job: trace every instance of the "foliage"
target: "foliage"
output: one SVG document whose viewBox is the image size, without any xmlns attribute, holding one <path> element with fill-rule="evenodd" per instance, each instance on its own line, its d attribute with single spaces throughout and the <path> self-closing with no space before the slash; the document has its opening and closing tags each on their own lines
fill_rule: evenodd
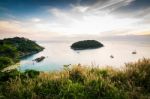
<svg viewBox="0 0 150 99">
<path fill-rule="evenodd" d="M 18 57 L 18 55 L 16 47 L 13 46 L 9 44 L 3 44 L 1 45 L 0 46 L 0 56 L 4 56 L 12 58 L 14 58 Z"/>
<path fill-rule="evenodd" d="M 33 78 L 40 74 L 40 72 L 39 71 L 31 70 L 26 70 L 24 74 L 31 78 Z"/>
<path fill-rule="evenodd" d="M 104 47 L 102 46 L 104 45 L 99 42 L 95 40 L 85 40 L 83 41 L 79 41 L 72 44 L 71 47 L 72 49 L 77 50 L 90 49 L 95 48 Z"/>
<path fill-rule="evenodd" d="M 13 70 L 4 72 L 0 72 L 0 82 L 3 82 L 8 81 L 12 79 L 16 79 L 14 78 L 18 77 L 22 79 L 34 78 L 38 76 L 40 73 L 39 71 L 31 70 L 26 70 L 25 72 L 21 72 L 16 69 Z"/>
<path fill-rule="evenodd" d="M 35 43 L 35 42 L 25 38 L 14 37 L 16 38 L 9 38 L 1 40 L 0 41 L 0 57 L 1 55 L 0 60 L 0 68 L 3 68 L 8 66 L 19 61 L 19 58 L 23 57 L 27 55 L 33 54 L 43 50 L 44 48 Z"/>
<path fill-rule="evenodd" d="M 7 66 L 14 64 L 13 60 L 11 58 L 7 57 L 0 57 L 0 70 Z"/>
<path fill-rule="evenodd" d="M 8 38 L 0 41 L 1 46 L 2 45 L 7 45 L 5 44 L 10 45 L 16 48 L 18 52 L 21 52 L 19 53 L 21 57 L 23 53 L 36 52 L 38 52 L 44 49 L 44 48 L 40 46 L 37 44 L 36 43 L 36 42 L 30 40 L 25 38 L 13 37 L 15 38 Z"/>
<path fill-rule="evenodd" d="M 18 70 L 13 70 L 9 72 L 0 72 L 0 81 L 2 82 L 10 80 L 8 79 L 13 79 L 21 74 L 20 73 Z"/>
<path fill-rule="evenodd" d="M 19 75 L 16 71 L 12 77 L 11 75 L 11 79 L 6 81 L 2 81 L 0 87 L 0 93 L 1 97 L 5 98 L 18 99 L 49 99 L 149 99 L 150 97 L 150 91 L 149 87 L 150 79 L 150 59 L 145 59 L 141 60 L 137 61 L 139 62 L 126 64 L 126 67 L 122 70 L 115 70 L 112 68 L 101 69 L 96 67 L 97 68 L 93 68 L 81 66 L 74 66 L 70 68 L 69 67 L 63 71 L 46 73 L 47 72 L 41 72 L 39 73 L 31 70 L 23 73 L 19 73 Z M 36 75 L 37 76 L 32 76 L 30 77 L 26 74 Z M 26 77 L 24 77 L 20 75 L 24 75 Z M 13 76 L 16 75 L 18 76 Z"/>
</svg>

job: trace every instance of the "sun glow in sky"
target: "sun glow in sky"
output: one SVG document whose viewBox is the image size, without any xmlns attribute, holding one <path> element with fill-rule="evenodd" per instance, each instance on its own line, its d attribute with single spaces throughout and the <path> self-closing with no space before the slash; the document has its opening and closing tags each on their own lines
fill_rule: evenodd
<svg viewBox="0 0 150 99">
<path fill-rule="evenodd" d="M 150 1 L 146 0 L 55 0 L 35 0 L 37 1 L 31 0 L 12 0 L 2 0 L 0 3 L 0 38 L 10 37 L 17 36 L 22 36 L 35 39 L 39 39 L 43 38 L 47 39 L 56 37 L 69 36 L 91 35 L 102 36 L 127 35 L 139 35 L 150 34 L 150 20 L 149 22 L 150 16 L 149 12 L 150 10 Z"/>
</svg>

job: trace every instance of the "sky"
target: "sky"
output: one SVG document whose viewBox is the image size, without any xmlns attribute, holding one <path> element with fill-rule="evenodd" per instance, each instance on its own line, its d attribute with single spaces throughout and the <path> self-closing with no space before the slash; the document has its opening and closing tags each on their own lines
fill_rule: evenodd
<svg viewBox="0 0 150 99">
<path fill-rule="evenodd" d="M 122 35 L 120 36 L 129 35 L 150 35 L 150 0 L 0 0 L 0 38 L 4 38 L 18 36 L 25 37 L 33 39 L 47 39 L 67 37 L 80 36 L 101 36 L 99 37 L 106 36 L 115 36 Z"/>
</svg>

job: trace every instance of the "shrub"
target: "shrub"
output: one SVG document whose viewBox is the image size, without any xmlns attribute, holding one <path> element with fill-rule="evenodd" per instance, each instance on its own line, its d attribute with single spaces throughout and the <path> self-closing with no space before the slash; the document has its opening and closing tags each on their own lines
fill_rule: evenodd
<svg viewBox="0 0 150 99">
<path fill-rule="evenodd" d="M 86 93 L 89 99 L 93 99 L 91 98 L 98 99 L 125 99 L 126 96 L 122 94 L 124 94 L 124 92 L 120 90 L 116 87 L 113 85 L 113 83 L 106 81 L 102 79 L 98 79 L 96 80 L 92 80 L 87 83 L 86 88 L 87 89 L 85 89 L 87 93 Z"/>
<path fill-rule="evenodd" d="M 13 64 L 13 60 L 11 58 L 7 57 L 0 57 L 0 70 L 8 66 Z"/>
<path fill-rule="evenodd" d="M 8 80 L 16 78 L 16 76 L 19 76 L 20 74 L 21 73 L 17 70 L 13 70 L 9 72 L 0 72 L 0 80 L 1 82 L 8 81 Z"/>
<path fill-rule="evenodd" d="M 143 88 L 144 92 L 148 92 L 149 94 L 150 90 L 150 60 L 146 59 L 142 59 L 144 60 L 140 60 L 136 63 L 132 63 L 126 64 L 125 74 L 127 75 L 127 79 L 132 81 L 132 82 L 134 85 L 135 86 L 141 89 L 139 90 L 142 90 Z"/>
<path fill-rule="evenodd" d="M 82 68 L 78 66 L 79 67 L 73 68 L 73 69 L 69 71 L 69 79 L 75 82 L 79 82 L 83 83 L 85 78 L 84 72 L 83 72 Z"/>
<path fill-rule="evenodd" d="M 44 98 L 50 98 L 48 97 L 54 98 L 58 98 L 59 99 L 60 98 L 59 93 L 60 95 L 60 91 L 62 88 L 61 81 L 59 80 L 49 80 L 47 81 L 42 82 L 44 83 L 39 84 L 34 88 L 34 92 L 38 95 L 38 97 L 42 98 L 46 97 Z"/>
<path fill-rule="evenodd" d="M 26 75 L 31 78 L 33 78 L 37 77 L 40 73 L 39 71 L 33 70 L 26 70 L 24 73 L 24 75 Z"/>
</svg>

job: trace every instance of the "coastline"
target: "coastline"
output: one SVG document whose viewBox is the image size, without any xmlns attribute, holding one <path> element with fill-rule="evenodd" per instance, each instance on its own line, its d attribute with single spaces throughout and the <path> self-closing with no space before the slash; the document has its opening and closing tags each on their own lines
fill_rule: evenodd
<svg viewBox="0 0 150 99">
<path fill-rule="evenodd" d="M 14 65 L 11 65 L 1 70 L 1 72 L 11 71 L 11 70 L 15 69 L 20 66 L 20 62 L 17 62 L 19 63 L 15 63 Z"/>
</svg>

